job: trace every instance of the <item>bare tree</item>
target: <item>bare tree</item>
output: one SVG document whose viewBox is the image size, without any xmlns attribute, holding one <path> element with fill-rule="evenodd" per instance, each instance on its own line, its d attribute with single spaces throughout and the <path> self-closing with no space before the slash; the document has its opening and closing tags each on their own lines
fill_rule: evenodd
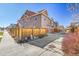
<svg viewBox="0 0 79 59">
<path fill-rule="evenodd" d="M 68 10 L 69 11 L 74 13 L 79 11 L 79 3 L 71 3 L 67 4 L 67 8 Z"/>
<path fill-rule="evenodd" d="M 71 3 L 67 4 L 67 9 L 70 13 L 71 11 L 72 17 L 72 23 L 78 24 L 79 22 L 79 3 Z"/>
</svg>

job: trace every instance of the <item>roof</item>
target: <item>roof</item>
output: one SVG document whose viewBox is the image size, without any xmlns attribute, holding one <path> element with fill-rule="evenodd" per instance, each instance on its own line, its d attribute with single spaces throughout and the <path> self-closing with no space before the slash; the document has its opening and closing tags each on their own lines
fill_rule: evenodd
<svg viewBox="0 0 79 59">
<path fill-rule="evenodd" d="M 19 21 L 22 20 L 26 19 L 24 18 L 29 18 L 39 15 L 43 15 L 49 19 L 50 20 L 52 20 L 48 17 L 48 13 L 46 9 L 43 9 L 43 10 L 36 12 L 38 13 L 28 10 L 26 10 L 26 11 Z"/>
<path fill-rule="evenodd" d="M 35 16 L 41 14 L 41 13 L 47 15 L 48 16 L 47 10 L 43 9 L 43 10 L 37 12 L 39 13 L 32 12 L 34 11 L 26 10 L 26 11 L 22 17 L 20 18 L 23 18 L 25 16 L 29 17 L 30 16 Z"/>
<path fill-rule="evenodd" d="M 29 10 L 26 10 L 26 11 L 21 18 L 25 17 L 23 16 L 29 17 L 27 16 L 31 16 L 37 13 L 34 12 Z"/>
<path fill-rule="evenodd" d="M 35 15 L 33 14 L 37 14 L 35 12 L 28 10 L 26 10 L 25 15 L 30 16 Z"/>
<path fill-rule="evenodd" d="M 46 9 L 42 9 L 44 10 L 39 11 L 39 13 L 43 13 L 47 15 L 48 15 L 48 13 Z"/>
</svg>

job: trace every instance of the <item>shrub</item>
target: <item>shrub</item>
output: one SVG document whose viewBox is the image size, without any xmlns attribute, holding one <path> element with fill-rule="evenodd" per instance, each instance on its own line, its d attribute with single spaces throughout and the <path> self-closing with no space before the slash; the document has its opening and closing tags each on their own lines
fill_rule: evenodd
<svg viewBox="0 0 79 59">
<path fill-rule="evenodd" d="M 66 34 L 63 40 L 62 45 L 62 49 L 65 55 L 75 55 L 79 54 L 79 34 L 77 33 L 70 33 Z"/>
<path fill-rule="evenodd" d="M 39 35 L 38 38 L 42 38 L 46 35 Z"/>
</svg>

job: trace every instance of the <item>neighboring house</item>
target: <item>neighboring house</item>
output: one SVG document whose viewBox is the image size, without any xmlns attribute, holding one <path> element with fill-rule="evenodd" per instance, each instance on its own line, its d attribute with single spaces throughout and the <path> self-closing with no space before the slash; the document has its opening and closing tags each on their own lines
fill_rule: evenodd
<svg viewBox="0 0 79 59">
<path fill-rule="evenodd" d="M 0 32 L 4 30 L 4 28 L 0 27 Z"/>
<path fill-rule="evenodd" d="M 59 25 L 59 29 L 62 31 L 65 31 L 65 29 L 63 25 Z"/>
<path fill-rule="evenodd" d="M 7 28 L 6 26 L 6 30 L 10 30 L 11 28 L 15 28 L 16 26 L 16 24 L 10 24 Z"/>
<path fill-rule="evenodd" d="M 6 28 L 15 28 L 16 26 L 16 24 L 11 24 Z"/>
<path fill-rule="evenodd" d="M 79 13 L 75 14 L 74 14 L 71 22 L 70 25 L 71 26 L 79 27 Z"/>
<path fill-rule="evenodd" d="M 1 28 L 0 26 L 0 30 L 1 32 Z"/>
<path fill-rule="evenodd" d="M 54 21 L 53 20 L 49 18 L 47 10 L 43 9 L 45 10 L 42 10 L 37 13 L 27 10 L 24 14 L 21 18 L 19 18 L 21 19 L 16 22 L 18 23 L 20 27 L 27 28 L 47 28 L 50 32 L 50 30 L 53 26 L 54 25 Z"/>
</svg>

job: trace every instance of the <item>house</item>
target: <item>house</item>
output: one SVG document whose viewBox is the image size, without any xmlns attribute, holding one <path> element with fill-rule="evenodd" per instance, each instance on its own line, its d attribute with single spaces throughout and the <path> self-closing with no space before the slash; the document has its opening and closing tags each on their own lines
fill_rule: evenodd
<svg viewBox="0 0 79 59">
<path fill-rule="evenodd" d="M 64 32 L 65 30 L 64 26 L 63 25 L 59 25 L 59 27 L 60 31 Z"/>
<path fill-rule="evenodd" d="M 17 21 L 17 23 L 18 23 L 20 27 L 27 28 L 47 28 L 49 32 L 50 30 L 54 24 L 54 21 L 53 20 L 49 18 L 47 10 L 43 9 L 43 10 L 36 12 L 38 13 L 27 10 L 26 11 L 20 19 L 20 20 Z"/>
<path fill-rule="evenodd" d="M 12 28 L 15 28 L 16 26 L 16 24 L 10 24 L 10 25 L 6 27 L 6 31 L 7 29 L 8 31 Z"/>
<path fill-rule="evenodd" d="M 4 28 L 2 27 L 0 27 L 0 32 L 4 31 Z"/>
<path fill-rule="evenodd" d="M 7 27 L 11 28 L 15 28 L 16 26 L 16 24 L 11 24 Z"/>
<path fill-rule="evenodd" d="M 68 26 L 67 31 L 77 31 L 75 30 L 79 29 L 79 12 L 78 14 L 74 14 L 73 18 L 70 24 L 70 26 Z M 79 33 L 79 30 L 78 31 Z"/>
<path fill-rule="evenodd" d="M 1 28 L 0 26 L 0 30 L 1 32 Z"/>
</svg>

